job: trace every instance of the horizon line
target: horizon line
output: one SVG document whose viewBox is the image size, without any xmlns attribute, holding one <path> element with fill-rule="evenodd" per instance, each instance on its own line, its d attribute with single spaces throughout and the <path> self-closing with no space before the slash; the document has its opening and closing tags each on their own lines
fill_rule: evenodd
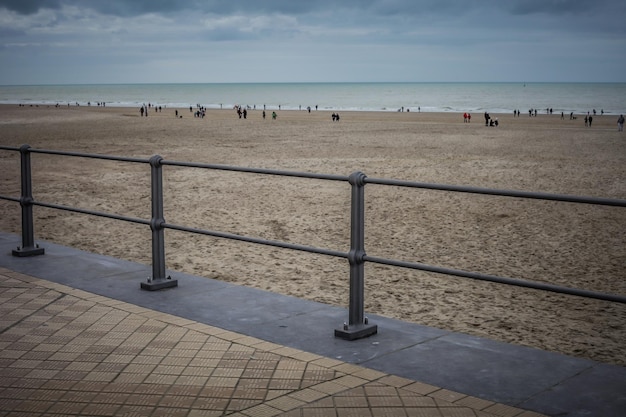
<svg viewBox="0 0 626 417">
<path fill-rule="evenodd" d="M 47 83 L 25 84 L 0 84 L 0 87 L 25 87 L 48 86 L 64 86 L 111 85 L 200 85 L 222 85 L 235 84 L 244 85 L 265 84 L 269 85 L 274 84 L 282 84 L 286 85 L 293 84 L 521 84 L 525 85 L 540 84 L 624 84 L 626 81 L 257 81 L 247 81 L 245 82 L 104 82 L 82 83 Z"/>
</svg>

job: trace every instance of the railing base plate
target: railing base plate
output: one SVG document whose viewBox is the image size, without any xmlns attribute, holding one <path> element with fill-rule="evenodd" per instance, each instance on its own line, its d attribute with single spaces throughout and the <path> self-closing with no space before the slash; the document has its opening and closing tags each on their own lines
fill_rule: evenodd
<svg viewBox="0 0 626 417">
<path fill-rule="evenodd" d="M 371 336 L 377 333 L 377 325 L 373 324 L 364 324 L 360 325 L 352 325 L 347 328 L 345 327 L 339 329 L 335 329 L 335 337 L 336 337 L 350 341 L 367 337 Z"/>
<path fill-rule="evenodd" d="M 178 281 L 175 279 L 171 279 L 169 276 L 167 279 L 151 280 L 147 282 L 141 282 L 141 289 L 151 291 L 161 290 L 162 289 L 176 287 L 178 286 Z"/>
<path fill-rule="evenodd" d="M 45 252 L 44 248 L 36 247 L 32 247 L 30 248 L 19 248 L 15 249 L 12 251 L 12 255 L 18 257 L 25 257 L 41 255 Z"/>
</svg>

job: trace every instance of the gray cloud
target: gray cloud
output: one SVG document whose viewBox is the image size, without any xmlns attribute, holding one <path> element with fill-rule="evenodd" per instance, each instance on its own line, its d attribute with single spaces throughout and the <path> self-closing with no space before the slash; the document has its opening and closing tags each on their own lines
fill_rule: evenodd
<svg viewBox="0 0 626 417">
<path fill-rule="evenodd" d="M 414 18 L 426 16 L 463 16 L 468 14 L 506 17 L 508 15 L 528 15 L 543 14 L 561 17 L 573 15 L 583 15 L 592 16 L 601 14 L 607 17 L 626 11 L 626 4 L 618 0 L 598 0 L 591 2 L 587 0 L 512 0 L 504 2 L 497 0 L 483 0 L 478 4 L 464 0 L 344 0 L 339 3 L 334 0 L 295 1 L 291 0 L 235 0 L 231 1 L 215 0 L 190 0 L 182 1 L 158 0 L 0 0 L 0 7 L 24 15 L 31 15 L 41 10 L 58 10 L 64 6 L 71 6 L 83 9 L 89 9 L 106 15 L 130 17 L 150 13 L 160 14 L 179 13 L 190 11 L 197 13 L 209 13 L 215 15 L 246 14 L 268 14 L 307 15 L 323 14 L 327 16 L 346 14 L 358 14 L 372 18 L 378 17 L 399 16 Z"/>
<path fill-rule="evenodd" d="M 241 80 L 243 74 L 252 81 L 351 80 L 356 76 L 364 80 L 498 81 L 546 77 L 559 80 L 564 76 L 580 81 L 592 76 L 602 80 L 623 80 L 626 66 L 620 52 L 626 42 L 626 27 L 615 16 L 626 15 L 626 3 L 621 0 L 598 0 L 594 2 L 575 0 L 485 0 L 478 2 L 463 0 L 297 0 L 185 0 L 0 0 L 0 51 L 0 83 L 40 82 L 40 78 L 58 82 L 75 79 L 68 68 L 84 67 L 83 81 L 116 81 L 151 68 L 144 76 L 155 82 L 167 82 L 174 67 L 188 80 Z M 186 73 L 188 66 L 204 70 Z M 98 62 L 92 68 L 87 62 Z"/>
<path fill-rule="evenodd" d="M 584 0 L 526 0 L 511 2 L 509 8 L 515 14 L 523 14 L 521 15 L 543 13 L 560 15 L 575 14 L 584 14 L 593 13 L 594 10 L 603 9 L 605 2 L 601 0 L 592 1 Z"/>
</svg>

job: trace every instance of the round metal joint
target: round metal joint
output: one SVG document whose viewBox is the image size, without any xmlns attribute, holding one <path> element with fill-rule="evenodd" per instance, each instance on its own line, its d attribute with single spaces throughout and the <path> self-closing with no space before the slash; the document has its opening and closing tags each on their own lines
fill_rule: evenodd
<svg viewBox="0 0 626 417">
<path fill-rule="evenodd" d="M 161 166 L 161 161 L 164 159 L 159 155 L 153 155 L 149 160 L 149 162 L 152 167 L 157 167 Z"/>
<path fill-rule="evenodd" d="M 364 186 L 365 184 L 365 180 L 367 177 L 365 174 L 359 171 L 357 171 L 350 174 L 349 179 L 349 183 L 352 185 L 360 186 Z"/>
<path fill-rule="evenodd" d="M 152 218 L 150 222 L 150 227 L 152 231 L 156 231 L 161 230 L 164 228 L 165 220 L 163 219 L 156 219 Z"/>
<path fill-rule="evenodd" d="M 348 252 L 348 256 L 347 258 L 349 262 L 351 265 L 355 265 L 364 263 L 364 258 L 366 255 L 365 251 L 361 250 L 351 250 Z"/>
</svg>

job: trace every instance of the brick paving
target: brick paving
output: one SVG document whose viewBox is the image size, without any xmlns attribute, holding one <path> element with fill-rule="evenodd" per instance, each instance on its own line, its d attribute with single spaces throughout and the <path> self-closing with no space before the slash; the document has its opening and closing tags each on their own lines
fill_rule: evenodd
<svg viewBox="0 0 626 417">
<path fill-rule="evenodd" d="M 72 288 L 0 268 L 0 416 L 162 416 L 183 417 L 232 416 L 265 417 L 278 416 L 301 417 L 327 416 L 488 417 L 536 417 L 540 414 L 484 400 L 269 342 Z"/>
</svg>

